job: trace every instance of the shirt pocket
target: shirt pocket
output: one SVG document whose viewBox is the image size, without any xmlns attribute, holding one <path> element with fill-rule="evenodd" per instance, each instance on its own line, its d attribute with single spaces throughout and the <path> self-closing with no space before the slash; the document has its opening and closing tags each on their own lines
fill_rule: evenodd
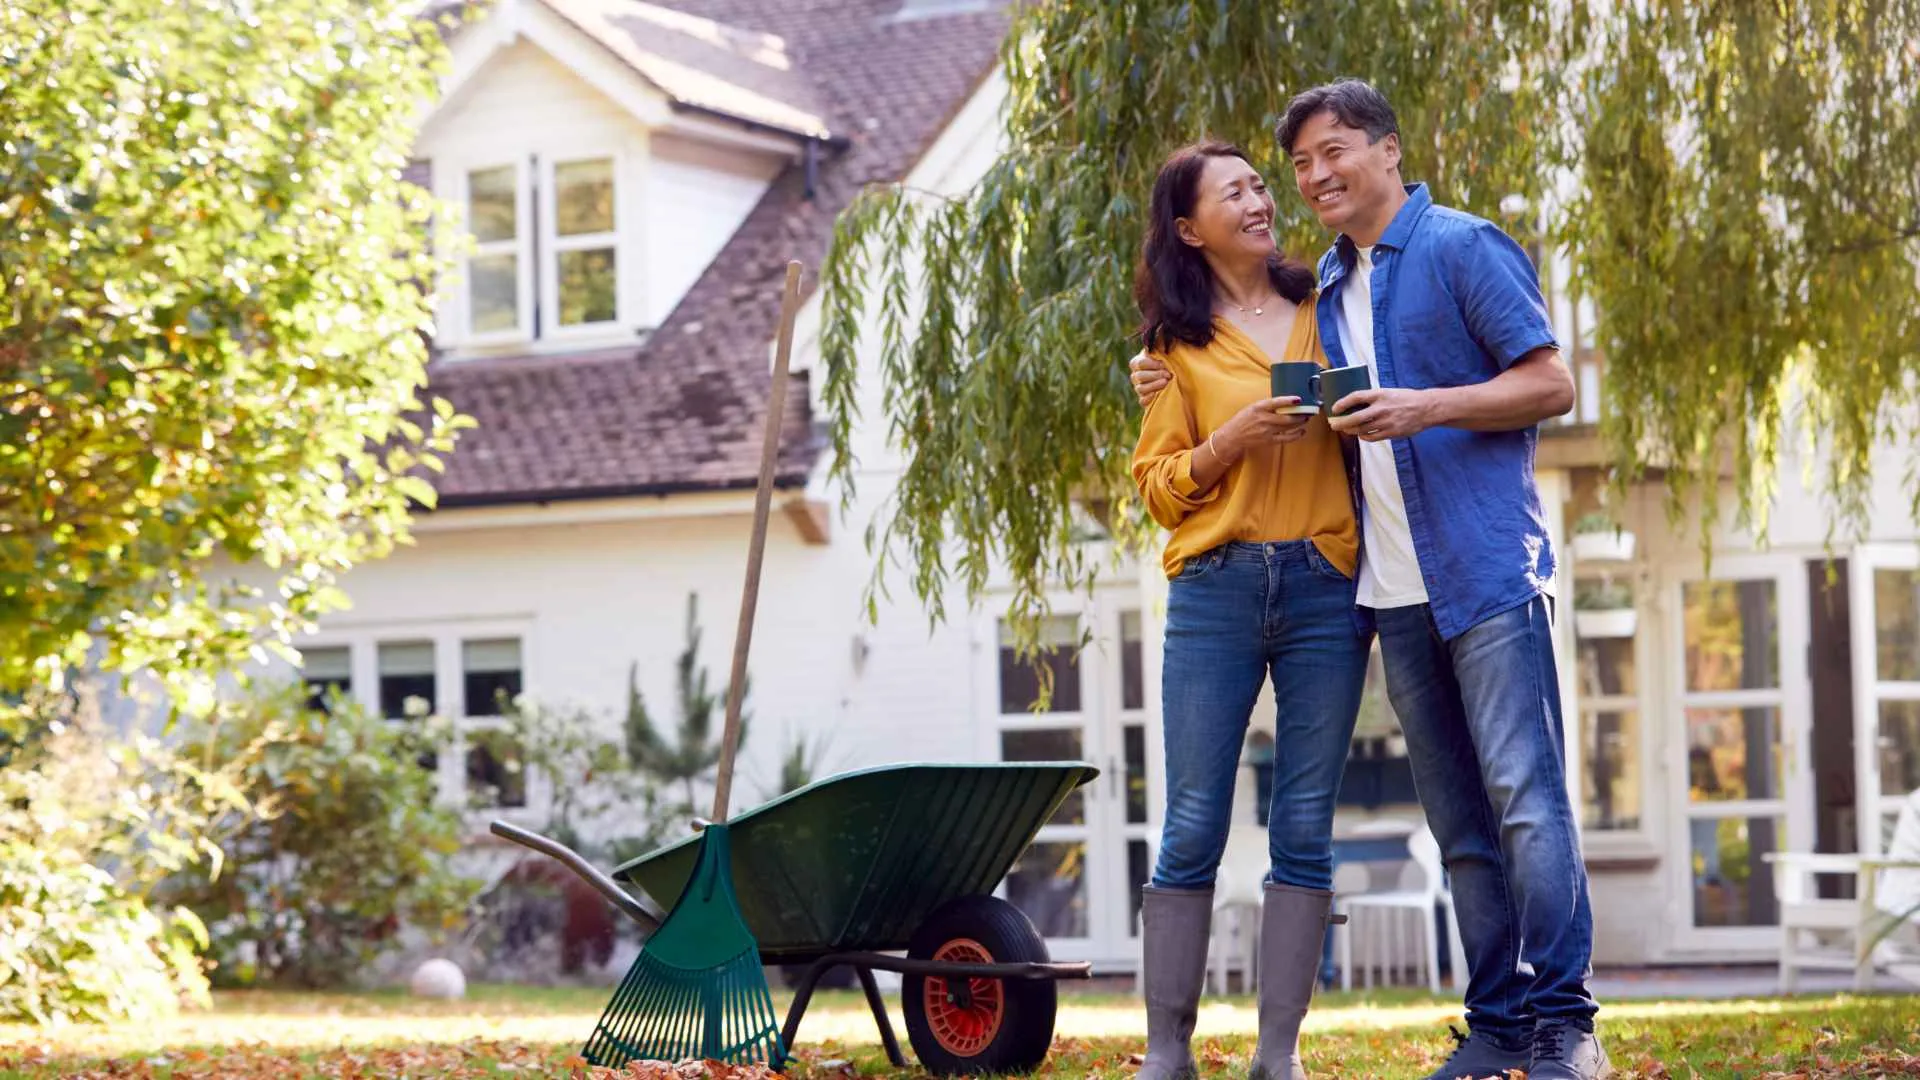
<svg viewBox="0 0 1920 1080">
<path fill-rule="evenodd" d="M 1414 388 L 1447 387 L 1480 383 L 1498 373 L 1485 352 L 1470 333 L 1458 309 L 1450 304 L 1433 307 L 1417 307 L 1396 318 L 1393 341 L 1395 373 L 1399 385 Z"/>
</svg>

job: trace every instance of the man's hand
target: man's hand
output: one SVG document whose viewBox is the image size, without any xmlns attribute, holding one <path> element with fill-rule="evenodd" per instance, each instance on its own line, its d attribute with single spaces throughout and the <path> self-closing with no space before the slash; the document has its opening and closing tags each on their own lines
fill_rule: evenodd
<svg viewBox="0 0 1920 1080">
<path fill-rule="evenodd" d="M 1153 400 L 1170 382 L 1170 372 L 1159 360 L 1142 351 L 1129 361 L 1130 379 L 1139 402 L 1143 408 L 1149 406 Z"/>
<path fill-rule="evenodd" d="M 1355 436 L 1365 441 L 1376 441 L 1407 438 L 1440 423 L 1436 410 L 1438 403 L 1430 391 L 1399 388 L 1377 388 L 1352 392 L 1334 403 L 1330 426 L 1336 433 Z M 1338 414 L 1345 409 L 1358 410 L 1343 416 Z"/>
</svg>

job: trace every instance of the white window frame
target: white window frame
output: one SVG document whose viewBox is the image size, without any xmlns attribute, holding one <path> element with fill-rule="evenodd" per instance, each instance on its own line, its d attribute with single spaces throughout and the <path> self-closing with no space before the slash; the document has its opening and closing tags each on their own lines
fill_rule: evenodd
<svg viewBox="0 0 1920 1080">
<path fill-rule="evenodd" d="M 479 346 L 522 344 L 535 340 L 534 243 L 532 185 L 532 173 L 528 156 L 513 159 L 482 159 L 454 162 L 457 202 L 462 212 L 461 232 L 469 248 L 461 256 L 458 278 L 457 324 L 461 329 L 460 345 Z M 483 256 L 511 253 L 517 255 L 516 326 L 512 329 L 480 332 L 474 328 L 471 261 Z M 516 232 L 514 239 L 481 243 L 473 237 L 470 220 L 471 206 L 470 178 L 472 173 L 510 166 L 515 170 Z"/>
<path fill-rule="evenodd" d="M 1575 804 L 1586 854 L 1590 857 L 1636 858 L 1657 856 L 1660 850 L 1654 820 L 1661 807 L 1658 739 L 1651 707 L 1660 695 L 1650 692 L 1649 682 L 1654 678 L 1658 639 L 1646 598 L 1655 586 L 1648 577 L 1633 572 L 1632 583 L 1639 620 L 1631 644 L 1635 683 L 1635 693 L 1587 696 L 1576 692 L 1569 717 L 1573 725 L 1568 740 L 1570 752 L 1575 756 Z M 1585 726 L 1590 715 L 1606 713 L 1632 712 L 1638 724 L 1637 745 L 1630 751 L 1638 773 L 1640 803 L 1637 826 L 1623 828 L 1606 828 L 1584 825 L 1587 798 Z M 1577 687 L 1579 678 L 1579 640 L 1576 628 L 1571 652 L 1574 671 L 1569 674 Z"/>
<path fill-rule="evenodd" d="M 621 210 L 625 167 L 623 154 L 609 148 L 594 148 L 576 152 L 540 154 L 537 172 L 539 195 L 538 238 L 539 310 L 548 316 L 542 320 L 540 339 L 557 341 L 584 338 L 604 338 L 626 325 L 627 305 L 624 294 L 631 246 L 627 241 L 629 215 Z M 562 252 L 610 248 L 615 252 L 614 317 L 610 320 L 566 326 L 560 323 L 558 262 Z M 613 230 L 603 232 L 562 237 L 557 232 L 557 164 L 599 161 L 609 162 L 614 188 L 612 198 Z"/>
<path fill-rule="evenodd" d="M 551 802 L 552 792 L 544 777 L 528 776 L 523 807 L 470 807 L 466 782 L 467 732 L 500 725 L 500 717 L 490 714 L 469 715 L 464 696 L 463 644 L 468 641 L 514 638 L 520 642 L 521 694 L 535 695 L 536 638 L 530 620 L 498 619 L 421 623 L 395 623 L 358 629 L 322 632 L 295 643 L 300 650 L 346 648 L 349 653 L 349 697 L 371 713 L 380 713 L 378 654 L 381 644 L 427 642 L 433 645 L 436 706 L 433 715 L 447 719 L 451 729 L 450 740 L 437 746 L 436 797 L 441 803 L 459 808 L 471 823 L 497 817 L 528 823 L 536 822 Z"/>
</svg>

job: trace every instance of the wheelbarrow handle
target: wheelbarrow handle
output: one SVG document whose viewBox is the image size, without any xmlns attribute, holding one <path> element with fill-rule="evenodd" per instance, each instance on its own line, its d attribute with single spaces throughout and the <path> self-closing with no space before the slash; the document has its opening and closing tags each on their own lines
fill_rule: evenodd
<svg viewBox="0 0 1920 1080">
<path fill-rule="evenodd" d="M 494 835 L 549 856 L 573 871 L 651 934 L 664 921 L 664 915 L 639 898 L 633 895 L 571 848 L 554 840 L 500 820 L 493 820 L 488 827 Z"/>
</svg>

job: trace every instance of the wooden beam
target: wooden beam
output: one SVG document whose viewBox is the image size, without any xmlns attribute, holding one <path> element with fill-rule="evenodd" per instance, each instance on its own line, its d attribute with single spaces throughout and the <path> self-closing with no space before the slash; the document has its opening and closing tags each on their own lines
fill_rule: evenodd
<svg viewBox="0 0 1920 1080">
<path fill-rule="evenodd" d="M 802 538 L 809 544 L 824 545 L 830 542 L 830 510 L 827 502 L 802 496 L 787 501 L 782 508 Z"/>
</svg>

